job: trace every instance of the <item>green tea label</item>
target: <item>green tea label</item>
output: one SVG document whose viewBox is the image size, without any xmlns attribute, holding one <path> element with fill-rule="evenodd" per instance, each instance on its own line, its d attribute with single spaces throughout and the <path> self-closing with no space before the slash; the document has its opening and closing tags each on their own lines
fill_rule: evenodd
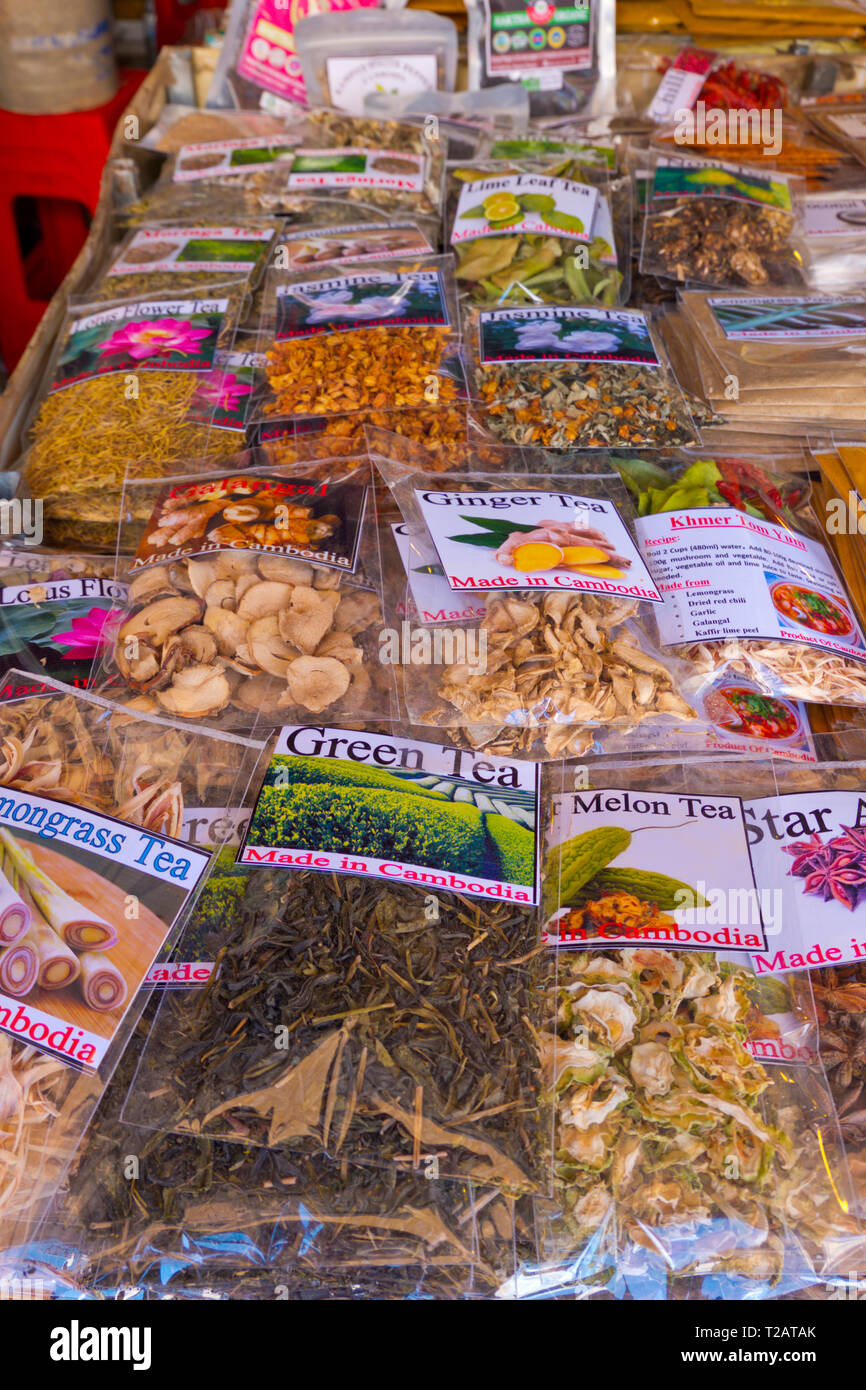
<svg viewBox="0 0 866 1390">
<path fill-rule="evenodd" d="M 133 274 L 214 272 L 247 274 L 261 259 L 273 235 L 272 228 L 256 229 L 161 227 L 139 229 L 106 274 L 108 278 Z"/>
<path fill-rule="evenodd" d="M 297 146 L 290 143 L 270 141 L 257 138 L 198 143 L 185 146 L 178 152 L 172 177 L 174 182 L 186 182 L 219 177 L 241 175 L 258 166 L 287 162 L 293 160 Z"/>
<path fill-rule="evenodd" d="M 710 297 L 707 302 L 726 338 L 733 340 L 780 341 L 788 339 L 804 341 L 866 335 L 866 301 L 861 295 L 845 296 L 774 296 L 770 297 L 736 296 Z"/>
<path fill-rule="evenodd" d="M 660 159 L 657 165 L 651 188 L 651 204 L 687 197 L 730 199 L 780 209 L 789 213 L 793 207 L 789 182 L 782 176 L 763 178 L 736 165 L 726 164 L 692 164 L 679 161 Z"/>
<path fill-rule="evenodd" d="M 276 341 L 383 326 L 448 326 L 449 319 L 442 276 L 438 270 L 397 273 L 360 274 L 278 287 Z"/>
<path fill-rule="evenodd" d="M 483 0 L 485 66 L 487 81 L 519 80 L 531 88 L 555 88 L 561 86 L 564 72 L 589 69 L 593 66 L 591 4 L 585 3 L 561 5 L 544 0 Z"/>
<path fill-rule="evenodd" d="M 738 797 L 605 786 L 560 793 L 554 800 L 544 863 L 542 940 L 549 944 L 572 947 L 648 946 L 662 949 L 713 950 L 741 953 L 765 949 L 771 904 L 756 888 L 742 800 Z"/>
<path fill-rule="evenodd" d="M 623 363 L 655 368 L 659 363 L 650 335 L 646 317 L 640 311 L 544 306 L 535 308 L 482 311 L 479 316 L 480 363 L 557 361 Z"/>
<path fill-rule="evenodd" d="M 318 726 L 291 726 L 281 729 L 238 859 L 238 864 L 357 875 L 414 886 L 427 895 L 443 892 L 505 900 L 529 906 L 538 903 L 537 823 L 539 787 L 539 764 L 502 760 L 428 742 Z"/>
<path fill-rule="evenodd" d="M 101 375 L 157 370 L 168 371 L 211 371 L 228 303 L 226 299 L 198 300 L 141 300 L 83 315 L 73 320 L 50 388 L 52 392 Z"/>
<path fill-rule="evenodd" d="M 494 234 L 508 235 L 541 233 L 581 241 L 591 241 L 597 218 L 599 194 L 596 188 L 573 181 L 534 174 L 508 174 L 462 185 L 451 237 L 452 245 Z"/>
<path fill-rule="evenodd" d="M 354 147 L 342 147 L 331 149 L 299 149 L 294 158 L 288 180 L 289 190 L 353 187 L 421 193 L 424 189 L 426 158 L 422 155 L 386 149 L 365 149 Z"/>
</svg>

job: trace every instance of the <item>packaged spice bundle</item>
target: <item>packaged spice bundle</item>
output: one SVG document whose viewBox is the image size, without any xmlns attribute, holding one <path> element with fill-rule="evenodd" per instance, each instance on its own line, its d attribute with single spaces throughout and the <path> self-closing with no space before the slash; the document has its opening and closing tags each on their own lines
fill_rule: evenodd
<svg viewBox="0 0 866 1390">
<path fill-rule="evenodd" d="M 661 156 L 656 161 L 648 193 L 640 267 L 642 273 L 666 276 L 685 283 L 707 284 L 723 288 L 796 286 L 803 284 L 803 253 L 798 244 L 799 214 L 794 185 L 788 176 L 762 177 L 754 168 Z"/>
<path fill-rule="evenodd" d="M 0 668 L 4 673 L 14 668 L 31 672 L 30 690 L 39 684 L 31 678 L 45 674 L 81 688 L 90 683 L 92 665 L 102 652 L 113 613 L 126 597 L 126 586 L 115 579 L 113 558 L 2 546 L 0 550 Z M 0 700 L 19 698 L 24 692 L 0 676 Z"/>
<path fill-rule="evenodd" d="M 697 441 L 680 392 L 653 343 L 646 315 L 636 311 L 574 307 L 540 306 L 532 308 L 467 311 L 466 333 L 468 341 L 473 395 L 483 409 L 483 423 L 499 438 L 508 443 L 533 444 L 556 449 L 581 449 L 605 447 L 669 447 Z"/>
<path fill-rule="evenodd" d="M 91 300 L 117 300 L 167 292 L 192 296 L 221 280 L 230 285 L 226 277 L 237 275 L 242 291 L 256 283 L 264 269 L 276 229 L 275 225 L 221 226 L 208 227 L 157 223 L 143 226 L 128 235 L 113 257 L 111 263 L 87 293 Z"/>
<path fill-rule="evenodd" d="M 281 268 L 296 273 L 325 264 L 350 263 L 433 255 L 436 249 L 422 228 L 411 222 L 389 222 L 379 225 L 364 223 L 336 226 L 329 224 L 310 226 L 284 233 L 275 254 L 275 264 Z"/>
<path fill-rule="evenodd" d="M 743 675 L 768 694 L 821 703 L 863 704 L 866 697 L 866 648 L 849 596 L 822 540 L 814 513 L 798 500 L 795 514 L 757 460 L 739 459 L 695 463 L 665 494 L 653 489 L 655 505 L 635 525 L 645 560 L 666 597 L 658 618 L 662 644 L 677 648 L 703 675 L 722 675 L 734 683 Z M 706 501 L 688 489 L 701 480 L 707 489 Z M 794 497 L 805 489 L 795 486 Z"/>
<path fill-rule="evenodd" d="M 383 92 L 371 92 L 366 96 L 364 106 L 365 114 L 378 119 L 402 119 L 429 127 L 431 118 L 435 119 L 435 130 L 447 138 L 450 159 L 473 159 L 478 152 L 479 142 L 497 132 L 521 131 L 529 121 L 529 99 L 525 88 L 518 84 L 503 85 L 485 90 L 451 92 L 433 91 L 401 96 Z"/>
<path fill-rule="evenodd" d="M 183 835 L 184 803 L 225 808 L 242 795 L 261 746 L 246 741 L 179 729 L 46 679 L 38 696 L 0 706 L 4 753 L 0 776 L 4 790 L 0 846 L 4 893 L 0 1038 L 4 1077 L 0 1146 L 4 1159 L 0 1209 L 7 1244 L 18 1226 L 29 1227 L 58 1182 L 127 1039 L 144 1000 L 137 994 L 154 959 L 190 908 L 209 867 L 210 854 L 194 847 Z M 14 671 L 6 678 L 27 689 L 28 673 Z M 10 908 L 17 904 L 17 930 Z"/>
<path fill-rule="evenodd" d="M 411 11 L 356 10 L 350 17 L 327 12 L 310 15 L 301 20 L 296 30 L 297 53 L 309 106 L 327 106 L 356 115 L 364 114 L 367 93 L 384 92 L 394 96 L 454 89 L 457 60 L 457 31 L 453 21 L 441 15 Z"/>
<path fill-rule="evenodd" d="M 259 345 L 266 356 L 267 395 L 261 408 L 265 416 L 343 415 L 367 409 L 390 410 L 427 405 L 446 405 L 458 398 L 459 384 L 445 366 L 457 346 L 457 309 L 449 259 L 426 258 L 415 265 L 370 261 L 353 274 L 335 275 L 331 266 L 299 277 L 275 272 L 269 277 L 267 307 Z"/>
<path fill-rule="evenodd" d="M 584 301 L 613 305 L 625 295 L 624 276 L 617 264 L 628 265 L 630 254 L 631 203 L 629 179 L 611 180 L 606 169 L 586 169 L 575 159 L 554 164 L 527 159 L 517 165 L 506 163 L 459 167 L 451 172 L 457 196 L 449 199 L 450 238 L 458 259 L 457 280 L 477 300 L 499 303 L 572 303 Z"/>
<path fill-rule="evenodd" d="M 22 463 L 22 482 L 29 494 L 43 500 L 45 537 L 50 543 L 92 546 L 96 550 L 115 549 L 121 485 L 128 462 L 137 467 L 146 459 L 150 473 L 189 457 L 213 459 L 229 455 L 238 447 L 235 433 L 211 428 L 222 412 L 226 392 L 235 385 L 218 363 L 217 352 L 231 349 L 234 331 L 226 286 L 216 285 L 203 297 L 156 296 L 105 304 L 74 301 L 47 373 L 47 392 L 31 425 L 31 446 Z"/>
<path fill-rule="evenodd" d="M 421 563 L 411 560 L 409 590 L 419 611 L 432 606 L 421 595 L 422 576 L 436 576 L 453 597 L 448 609 L 443 600 L 413 638 L 420 649 L 405 656 L 404 681 L 404 697 L 409 717 L 418 723 L 460 727 L 470 746 L 553 758 L 592 747 L 599 729 L 631 729 L 650 718 L 662 724 L 695 718 L 695 712 L 677 690 L 677 672 L 685 667 L 659 659 L 648 635 L 652 621 L 637 622 L 639 611 L 661 606 L 661 596 L 639 562 L 626 520 L 630 513 L 623 487 L 611 473 L 534 477 L 524 474 L 429 476 L 374 453 L 375 462 L 391 484 Z M 462 620 L 471 625 L 458 634 L 436 631 L 437 624 Z"/>
<path fill-rule="evenodd" d="M 381 619 L 380 568 L 370 465 L 364 459 L 332 458 L 310 469 L 253 464 L 242 454 L 231 472 L 179 476 L 163 481 L 156 495 L 153 480 L 127 484 L 130 541 L 121 527 L 120 548 L 137 544 L 129 569 L 128 608 L 115 633 L 112 655 L 102 668 L 107 690 L 133 691 L 135 707 L 162 711 L 173 716 L 251 727 L 260 719 L 279 722 L 295 713 L 389 717 L 390 676 L 379 664 L 376 646 Z M 142 535 L 138 490 L 154 505 Z"/>
</svg>

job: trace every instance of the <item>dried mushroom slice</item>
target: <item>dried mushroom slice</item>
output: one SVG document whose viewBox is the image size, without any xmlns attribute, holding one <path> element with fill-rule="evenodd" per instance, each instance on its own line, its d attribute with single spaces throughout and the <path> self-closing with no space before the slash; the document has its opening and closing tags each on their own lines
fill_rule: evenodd
<svg viewBox="0 0 866 1390">
<path fill-rule="evenodd" d="M 365 635 L 380 619 L 378 596 L 363 590 L 344 591 L 341 575 L 284 556 L 228 551 L 142 571 L 131 583 L 134 610 L 120 628 L 114 649 L 115 666 L 137 699 L 148 707 L 188 718 L 212 718 L 229 707 L 246 715 L 280 708 L 319 713 L 346 697 L 347 707 L 358 713 L 370 695 L 372 684 L 366 665 Z"/>
</svg>

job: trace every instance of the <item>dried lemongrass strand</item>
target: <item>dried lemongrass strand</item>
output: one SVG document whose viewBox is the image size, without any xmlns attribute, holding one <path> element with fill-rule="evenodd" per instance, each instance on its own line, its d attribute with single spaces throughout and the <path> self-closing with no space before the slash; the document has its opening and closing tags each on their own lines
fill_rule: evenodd
<svg viewBox="0 0 866 1390">
<path fill-rule="evenodd" d="M 766 685 L 768 675 L 788 697 L 812 703 L 850 705 L 866 705 L 866 665 L 822 649 L 791 642 L 730 639 L 722 642 L 705 643 L 685 648 L 682 655 L 696 666 L 699 673 L 708 675 L 723 667 L 743 674 L 762 686 Z"/>
</svg>

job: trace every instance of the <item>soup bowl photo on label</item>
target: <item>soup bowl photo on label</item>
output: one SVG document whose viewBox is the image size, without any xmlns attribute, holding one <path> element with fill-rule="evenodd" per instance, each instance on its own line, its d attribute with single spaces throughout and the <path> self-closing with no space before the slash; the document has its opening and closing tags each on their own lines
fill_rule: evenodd
<svg viewBox="0 0 866 1390">
<path fill-rule="evenodd" d="M 817 633 L 837 637 L 849 636 L 854 630 L 853 618 L 843 603 L 820 592 L 792 582 L 777 582 L 771 586 L 770 593 L 775 609 L 787 620 Z"/>
<path fill-rule="evenodd" d="M 709 692 L 704 701 L 705 711 L 714 728 L 727 735 L 760 740 L 776 745 L 793 742 L 801 738 L 803 733 L 801 720 L 795 703 L 773 696 L 766 695 L 748 686 L 727 684 Z"/>
</svg>

